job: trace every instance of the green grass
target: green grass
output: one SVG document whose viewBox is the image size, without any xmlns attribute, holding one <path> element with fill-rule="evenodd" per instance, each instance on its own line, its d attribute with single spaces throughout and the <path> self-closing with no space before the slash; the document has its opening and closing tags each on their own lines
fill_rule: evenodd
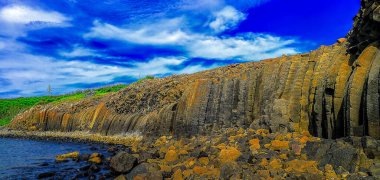
<svg viewBox="0 0 380 180">
<path fill-rule="evenodd" d="M 136 82 L 134 83 L 140 83 L 144 81 L 144 80 L 151 79 L 155 79 L 155 77 L 153 76 L 145 76 L 144 78 L 140 79 Z"/>
<path fill-rule="evenodd" d="M 0 99 L 0 126 L 6 125 L 11 121 L 13 117 L 22 112 L 36 105 L 41 105 L 51 103 L 58 104 L 64 102 L 77 101 L 82 99 L 86 97 L 100 97 L 112 92 L 116 92 L 128 85 L 122 84 L 118 84 L 120 85 L 109 86 L 96 89 L 85 90 L 63 95 L 55 96 L 51 96 L 29 97 L 24 98 L 6 99 Z"/>
<path fill-rule="evenodd" d="M 36 105 L 42 105 L 50 103 L 57 104 L 65 102 L 73 102 L 78 101 L 87 97 L 91 97 L 95 98 L 100 97 L 112 92 L 117 92 L 128 85 L 122 84 L 118 85 L 108 86 L 100 88 L 95 89 L 91 89 L 80 91 L 78 91 L 68 94 L 56 96 L 50 96 L 30 97 L 10 99 L 0 99 L 0 126 L 3 126 L 7 124 L 18 114 Z M 154 76 L 147 76 L 134 83 L 140 83 L 147 79 L 154 79 Z"/>
</svg>

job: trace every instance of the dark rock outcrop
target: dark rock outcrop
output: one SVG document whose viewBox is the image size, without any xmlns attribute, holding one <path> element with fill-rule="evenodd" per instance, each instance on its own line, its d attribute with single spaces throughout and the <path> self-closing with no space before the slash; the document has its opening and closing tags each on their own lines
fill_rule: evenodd
<svg viewBox="0 0 380 180">
<path fill-rule="evenodd" d="M 367 0 L 362 2 L 362 8 L 356 18 L 353 29 L 348 36 L 348 43 L 341 40 L 332 46 L 323 46 L 316 50 L 309 53 L 241 64 L 237 64 L 188 75 L 173 76 L 161 79 L 147 80 L 141 83 L 135 83 L 115 94 L 110 95 L 98 100 L 92 100 L 86 99 L 79 102 L 56 105 L 48 105 L 35 107 L 17 116 L 8 127 L 15 129 L 37 129 L 43 131 L 88 131 L 110 135 L 139 131 L 149 135 L 172 134 L 179 135 L 208 134 L 224 128 L 234 127 L 253 128 L 265 128 L 273 132 L 284 131 L 309 131 L 312 135 L 325 138 L 337 138 L 347 136 L 363 136 L 368 135 L 380 140 L 380 61 L 378 12 L 380 7 L 378 0 Z"/>
<path fill-rule="evenodd" d="M 351 54 L 358 55 L 369 45 L 375 42 L 380 40 L 380 0 L 361 0 L 361 8 L 358 14 L 354 18 L 354 25 L 353 29 L 349 32 L 348 36 L 348 40 L 350 43 L 348 50 Z"/>
<path fill-rule="evenodd" d="M 110 161 L 110 166 L 113 171 L 117 173 L 126 173 L 130 171 L 137 163 L 137 158 L 130 154 L 126 152 L 119 152 L 119 153 L 112 157 Z"/>
</svg>

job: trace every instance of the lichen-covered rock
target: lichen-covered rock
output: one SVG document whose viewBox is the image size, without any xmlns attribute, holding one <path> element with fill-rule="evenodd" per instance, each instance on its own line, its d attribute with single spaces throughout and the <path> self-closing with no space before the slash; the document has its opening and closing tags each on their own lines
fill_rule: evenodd
<svg viewBox="0 0 380 180">
<path fill-rule="evenodd" d="M 60 104 L 50 104 L 36 106 L 16 116 L 8 127 L 14 129 L 45 131 L 62 131 L 66 132 L 81 131 L 88 131 L 105 135 L 113 135 L 138 131 L 148 135 L 156 136 L 173 134 L 180 136 L 185 136 L 199 134 L 211 134 L 227 128 L 244 128 L 264 129 L 268 132 L 257 131 L 257 134 L 271 132 L 303 132 L 308 131 L 314 136 L 326 138 L 338 138 L 348 136 L 371 136 L 380 140 L 380 97 L 379 93 L 380 65 L 379 45 L 380 33 L 379 13 L 380 5 L 378 0 L 362 0 L 362 7 L 355 19 L 354 27 L 347 36 L 347 43 L 341 38 L 337 43 L 330 46 L 322 46 L 318 49 L 309 53 L 281 57 L 255 62 L 236 64 L 188 75 L 179 75 L 155 79 L 132 84 L 116 93 L 107 95 L 101 98 L 88 98 L 75 102 L 68 102 Z M 238 133 L 228 138 L 235 140 L 243 139 L 245 134 Z"/>
<path fill-rule="evenodd" d="M 57 155 L 55 160 L 58 162 L 66 161 L 68 158 L 77 159 L 78 159 L 79 155 L 79 152 L 77 151 L 73 152 L 72 152 L 60 155 Z"/>
<path fill-rule="evenodd" d="M 270 148 L 274 150 L 285 150 L 289 149 L 289 141 L 283 141 L 277 140 L 273 140 L 270 145 Z"/>
<path fill-rule="evenodd" d="M 174 150 L 168 150 L 165 156 L 165 161 L 170 162 L 172 162 L 178 160 L 178 155 L 176 151 Z"/>
<path fill-rule="evenodd" d="M 379 110 L 379 65 L 378 45 L 373 44 L 365 49 L 359 58 L 353 60 L 351 56 L 346 54 L 346 42 L 329 46 L 324 46 L 308 54 L 304 54 L 236 65 L 232 65 L 190 75 L 173 76 L 161 79 L 156 79 L 131 85 L 117 93 L 93 101 L 85 100 L 74 103 L 64 103 L 60 105 L 49 104 L 44 106 L 37 106 L 21 114 L 14 119 L 9 127 L 17 129 L 27 129 L 33 126 L 38 130 L 48 131 L 89 131 L 106 135 L 112 135 L 130 132 L 139 131 L 147 135 L 194 135 L 198 133 L 209 134 L 228 128 L 255 128 L 257 134 L 266 134 L 270 132 L 303 132 L 308 131 L 315 136 L 327 138 L 336 138 L 352 135 L 369 135 L 380 139 Z M 245 137 L 245 134 L 238 133 L 227 137 L 237 141 Z"/>
<path fill-rule="evenodd" d="M 221 163 L 233 162 L 234 161 L 238 159 L 241 154 L 241 153 L 237 148 L 233 147 L 226 147 L 226 148 L 221 150 L 219 155 L 219 159 Z"/>
<path fill-rule="evenodd" d="M 285 164 L 285 171 L 289 172 L 298 173 L 303 173 L 318 174 L 322 174 L 322 173 L 317 167 L 317 162 L 315 161 L 309 161 L 299 160 L 295 159 L 295 160 L 290 161 Z"/>
</svg>

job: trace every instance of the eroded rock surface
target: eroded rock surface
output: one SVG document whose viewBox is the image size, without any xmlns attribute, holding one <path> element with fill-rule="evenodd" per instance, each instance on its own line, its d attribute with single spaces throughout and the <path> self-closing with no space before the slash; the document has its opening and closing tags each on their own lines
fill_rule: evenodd
<svg viewBox="0 0 380 180">
<path fill-rule="evenodd" d="M 267 129 L 273 132 L 301 132 L 308 131 L 314 136 L 326 138 L 336 138 L 348 136 L 363 136 L 368 135 L 380 140 L 380 68 L 379 37 L 379 0 L 367 0 L 362 2 L 362 8 L 355 19 L 354 27 L 348 36 L 348 42 L 341 38 L 336 44 L 329 46 L 323 46 L 316 50 L 309 53 L 241 64 L 236 64 L 188 75 L 173 76 L 161 79 L 147 80 L 141 83 L 135 83 L 117 93 L 96 100 L 86 99 L 79 102 L 56 105 L 52 104 L 34 107 L 14 118 L 9 128 L 18 129 L 48 131 L 88 131 L 108 135 L 112 135 L 136 131 L 140 131 L 148 135 L 172 134 L 179 135 L 209 134 L 217 130 L 234 127 Z"/>
</svg>

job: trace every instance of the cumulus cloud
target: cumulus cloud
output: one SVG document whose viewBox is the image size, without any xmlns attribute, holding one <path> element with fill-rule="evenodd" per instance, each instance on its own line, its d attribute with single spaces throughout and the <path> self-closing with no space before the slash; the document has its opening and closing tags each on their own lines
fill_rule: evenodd
<svg viewBox="0 0 380 180">
<path fill-rule="evenodd" d="M 69 87 L 68 84 L 96 84 L 103 83 L 103 85 L 115 83 L 113 79 L 116 77 L 130 77 L 136 79 L 149 75 L 174 74 L 191 73 L 206 69 L 205 67 L 199 66 L 197 65 L 182 69 L 176 70 L 169 68 L 169 66 L 176 66 L 186 61 L 187 59 L 183 57 L 161 57 L 152 59 L 146 62 L 130 62 L 134 66 L 128 67 L 123 67 L 108 65 L 97 64 L 91 62 L 74 60 L 70 61 L 62 60 L 44 56 L 38 56 L 27 54 L 13 54 L 12 56 L 6 57 L 2 57 L 0 61 L 0 74 L 3 82 L 7 82 L 7 84 L 0 89 L 0 94 L 8 92 L 18 92 L 13 96 L 45 95 L 47 86 L 50 85 L 53 87 L 54 93 L 66 93 L 81 89 L 81 87 Z M 17 56 L 17 60 L 13 59 Z"/>
<path fill-rule="evenodd" d="M 175 19 L 171 19 L 163 22 L 162 23 L 152 24 L 148 26 L 136 28 L 122 28 L 106 23 L 102 23 L 98 21 L 94 21 L 94 26 L 92 27 L 90 32 L 84 35 L 85 38 L 115 39 L 126 41 L 139 44 L 150 44 L 154 45 L 167 44 L 174 44 L 182 41 L 188 39 L 187 34 L 178 29 L 172 29 L 171 24 L 175 23 L 179 20 Z"/>
<path fill-rule="evenodd" d="M 294 54 L 299 52 L 295 48 L 287 46 L 294 44 L 296 40 L 289 39 L 285 39 L 271 35 L 267 34 L 257 34 L 249 33 L 241 36 L 222 38 L 207 36 L 200 36 L 195 40 L 187 45 L 187 48 L 191 57 L 197 57 L 213 59 L 228 60 L 232 59 L 245 61 L 258 60 L 280 56 L 284 54 Z"/>
<path fill-rule="evenodd" d="M 242 13 L 235 9 L 235 8 L 231 6 L 227 6 L 215 13 L 214 14 L 214 20 L 208 25 L 216 32 L 222 32 L 229 29 L 236 27 L 237 24 L 244 20 L 246 16 Z"/>
<path fill-rule="evenodd" d="M 97 4 L 95 8 L 85 8 L 76 14 L 72 9 L 62 8 L 52 5 L 52 9 L 48 9 L 49 3 L 41 9 L 35 4 L 31 3 L 27 5 L 17 4 L 10 4 L 0 8 L 0 65 L 0 97 L 45 95 L 47 86 L 51 85 L 55 93 L 65 93 L 74 91 L 78 89 L 122 82 L 131 82 L 147 75 L 164 76 L 172 74 L 192 73 L 230 63 L 258 60 L 275 57 L 281 55 L 298 53 L 296 39 L 280 37 L 275 35 L 259 33 L 247 33 L 232 35 L 225 32 L 236 28 L 247 17 L 241 7 L 256 6 L 268 0 L 233 0 L 215 0 L 211 1 L 197 0 L 181 0 L 171 4 L 171 8 L 164 3 L 159 6 L 136 8 L 135 2 Z M 79 1 L 69 6 L 87 6 Z M 67 29 L 43 29 L 46 27 L 67 27 Z M 114 7 L 116 11 L 110 12 L 105 6 L 110 8 Z M 64 15 L 70 13 L 70 17 Z"/>
<path fill-rule="evenodd" d="M 290 46 L 297 42 L 295 39 L 288 39 L 268 34 L 256 33 L 247 33 L 231 37 L 221 37 L 188 31 L 188 32 L 183 31 L 182 24 L 178 24 L 177 26 L 171 26 L 167 28 L 158 24 L 144 24 L 147 25 L 137 28 L 124 28 L 96 21 L 92 30 L 83 37 L 87 38 L 112 39 L 132 43 L 148 45 L 170 45 L 178 47 L 186 51 L 185 53 L 192 58 L 200 58 L 224 60 L 234 60 L 249 61 L 275 57 L 285 54 L 293 54 L 298 53 L 297 49 Z"/>
<path fill-rule="evenodd" d="M 0 19 L 6 22 L 11 23 L 22 24 L 26 24 L 36 22 L 42 22 L 59 24 L 64 23 L 70 19 L 61 14 L 57 12 L 51 11 L 47 11 L 39 9 L 33 9 L 33 8 L 21 5 L 10 5 L 12 6 L 7 6 L 1 9 L 0 12 Z"/>
</svg>

